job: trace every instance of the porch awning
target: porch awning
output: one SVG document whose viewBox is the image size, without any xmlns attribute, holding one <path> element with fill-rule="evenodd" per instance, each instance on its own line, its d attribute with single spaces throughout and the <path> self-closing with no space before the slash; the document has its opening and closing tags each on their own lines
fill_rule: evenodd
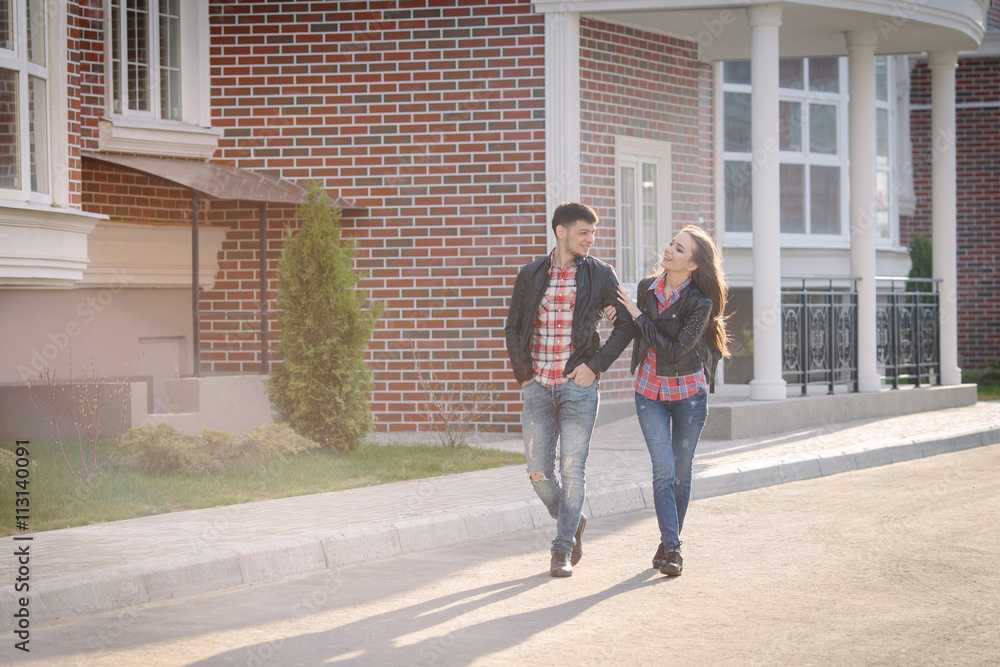
<svg viewBox="0 0 1000 667">
<path fill-rule="evenodd" d="M 232 168 L 213 163 L 188 160 L 83 152 L 81 157 L 115 165 L 161 178 L 199 192 L 209 197 L 222 200 L 238 200 L 280 204 L 299 204 L 304 201 L 306 192 L 302 187 L 288 181 L 275 179 L 249 170 Z M 358 208 L 353 202 L 331 198 L 331 205 L 343 209 Z"/>
<path fill-rule="evenodd" d="M 257 201 L 259 212 L 259 281 L 261 332 L 261 373 L 268 373 L 267 232 L 265 208 L 268 203 L 298 205 L 305 201 L 306 190 L 291 182 L 275 179 L 244 169 L 236 169 L 212 163 L 178 159 L 82 152 L 82 158 L 98 161 L 154 176 L 187 188 L 192 191 L 191 214 L 192 236 L 192 330 L 194 376 L 200 377 L 199 238 L 199 211 L 198 198 L 202 195 L 221 200 Z M 359 209 L 354 202 L 330 197 L 330 205 L 342 209 Z"/>
</svg>

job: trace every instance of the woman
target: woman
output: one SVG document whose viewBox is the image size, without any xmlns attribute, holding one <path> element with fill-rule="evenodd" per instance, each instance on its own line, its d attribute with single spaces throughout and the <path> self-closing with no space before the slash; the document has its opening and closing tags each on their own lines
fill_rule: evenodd
<svg viewBox="0 0 1000 667">
<path fill-rule="evenodd" d="M 631 368 L 636 377 L 635 400 L 639 421 L 652 461 L 654 503 L 662 541 L 653 558 L 653 567 L 668 576 L 681 575 L 683 561 L 679 536 L 690 497 L 694 452 L 707 417 L 707 386 L 713 383 L 718 359 L 729 356 L 724 316 L 727 288 L 718 250 L 711 238 L 699 227 L 689 225 L 676 235 L 664 252 L 660 270 L 638 283 L 636 304 L 623 286 L 618 287 L 618 299 L 633 316 L 635 337 Z"/>
</svg>

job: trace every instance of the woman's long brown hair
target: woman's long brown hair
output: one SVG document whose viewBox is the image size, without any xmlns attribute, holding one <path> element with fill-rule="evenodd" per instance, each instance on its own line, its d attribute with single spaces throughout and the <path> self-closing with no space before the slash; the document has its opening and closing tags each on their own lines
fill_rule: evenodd
<svg viewBox="0 0 1000 667">
<path fill-rule="evenodd" d="M 728 333 L 725 324 L 726 315 L 724 315 L 727 299 L 728 287 L 725 275 L 721 265 L 721 255 L 713 239 L 700 227 L 693 225 L 686 225 L 681 231 L 689 234 L 695 241 L 692 251 L 692 259 L 698 267 L 692 274 L 692 279 L 713 303 L 705 338 L 723 357 L 730 357 Z"/>
</svg>

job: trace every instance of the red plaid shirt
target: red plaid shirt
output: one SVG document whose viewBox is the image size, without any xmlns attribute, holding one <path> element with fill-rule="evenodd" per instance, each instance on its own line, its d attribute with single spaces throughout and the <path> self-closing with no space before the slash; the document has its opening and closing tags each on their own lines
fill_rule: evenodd
<svg viewBox="0 0 1000 667">
<path fill-rule="evenodd" d="M 693 374 L 678 376 L 660 376 L 656 374 L 656 359 L 654 346 L 651 344 L 636 379 L 635 392 L 651 400 L 676 401 L 692 396 L 700 389 L 707 386 L 703 368 Z M 656 296 L 659 314 L 661 313 L 678 299 L 683 289 L 690 283 L 690 279 L 671 293 L 669 299 L 664 295 L 665 274 L 661 274 L 649 288 Z"/>
<path fill-rule="evenodd" d="M 568 266 L 560 267 L 550 258 L 549 274 L 550 278 L 548 287 L 543 297 L 536 316 L 532 350 L 535 380 L 544 386 L 550 387 L 563 384 L 567 379 L 563 377 L 564 369 L 572 350 L 572 320 L 576 297 L 576 285 L 577 265 L 571 262 Z"/>
</svg>

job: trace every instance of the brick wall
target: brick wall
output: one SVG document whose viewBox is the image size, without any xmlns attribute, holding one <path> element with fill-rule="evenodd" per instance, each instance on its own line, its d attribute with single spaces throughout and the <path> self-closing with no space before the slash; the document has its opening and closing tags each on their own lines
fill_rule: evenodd
<svg viewBox="0 0 1000 667">
<path fill-rule="evenodd" d="M 584 200 L 596 207 L 603 228 L 593 254 L 615 265 L 615 232 L 617 220 L 615 182 L 615 153 L 616 135 L 665 142 L 671 145 L 671 186 L 670 235 L 690 222 L 714 231 L 712 184 L 712 65 L 698 60 L 696 43 L 584 18 L 581 22 L 582 183 Z M 602 399 L 628 399 L 633 395 L 634 377 L 629 374 L 630 347 L 602 380 Z"/>
<path fill-rule="evenodd" d="M 299 182 L 317 179 L 334 195 L 353 203 L 343 220 L 345 234 L 358 240 L 357 268 L 368 273 L 362 285 L 387 305 L 368 354 L 376 382 L 372 401 L 379 431 L 428 430 L 436 410 L 429 398 L 467 401 L 486 390 L 492 393 L 485 420 L 496 430 L 519 430 L 520 395 L 509 369 L 502 331 L 514 278 L 519 267 L 548 250 L 545 210 L 544 21 L 526 0 L 466 2 L 235 2 L 220 0 L 210 3 L 212 123 L 223 132 L 215 161 Z M 602 218 L 604 234 L 595 255 L 614 264 L 614 136 L 623 135 L 672 142 L 673 227 L 700 220 L 711 230 L 711 75 L 691 44 L 585 19 L 582 27 L 583 193 Z M 260 371 L 259 237 L 257 204 L 202 200 L 202 225 L 229 227 L 214 288 L 201 294 L 202 371 L 209 374 Z M 91 160 L 75 193 L 86 210 L 133 222 L 190 224 L 190 192 L 167 182 Z M 81 101 L 71 116 L 71 132 L 80 149 L 94 149 L 103 108 L 103 16 L 99 6 L 80 4 L 71 15 L 72 90 Z M 276 269 L 284 227 L 297 225 L 292 207 L 267 206 L 269 340 L 274 344 L 278 335 L 274 320 Z M 605 377 L 606 398 L 629 398 L 632 382 L 624 359 Z M 422 380 L 435 380 L 432 392 Z"/>
<path fill-rule="evenodd" d="M 362 210 L 344 221 L 345 234 L 359 239 L 358 268 L 370 274 L 363 285 L 387 307 L 374 335 L 370 358 L 376 381 L 373 404 L 380 431 L 425 429 L 431 414 L 413 355 L 419 357 L 424 370 L 449 383 L 447 389 L 473 391 L 477 383 L 497 385 L 498 395 L 488 408 L 498 429 L 516 422 L 519 394 L 508 370 L 502 328 L 514 275 L 523 263 L 545 251 L 543 40 L 543 19 L 525 1 L 487 2 L 217 3 L 211 4 L 213 125 L 224 132 L 216 157 L 227 163 L 301 181 L 319 178 L 334 195 L 353 200 Z M 242 284 L 256 230 L 256 215 L 238 223 L 220 258 L 223 281 L 202 311 L 237 319 L 246 311 Z M 225 361 L 209 354 L 209 370 L 221 370 L 237 361 L 229 351 Z"/>
<path fill-rule="evenodd" d="M 1000 58 L 962 58 L 956 71 L 957 195 L 957 233 L 959 366 L 965 369 L 983 369 L 989 360 L 1000 358 L 1000 252 L 1000 199 L 997 194 L 997 177 L 1000 170 L 1000 125 L 997 121 L 1000 110 Z M 917 232 L 931 237 L 931 150 L 930 73 L 925 63 L 919 63 L 913 70 L 911 102 L 916 106 L 911 117 L 914 152 L 914 178 L 918 206 L 910 227 L 902 230 L 904 244 Z M 990 10 L 995 24 L 998 9 Z"/>
<path fill-rule="evenodd" d="M 84 209 L 89 212 L 108 215 L 111 222 L 124 222 L 138 224 L 174 224 L 191 226 L 191 195 L 188 189 L 162 179 L 113 165 L 88 160 L 83 175 L 81 196 Z"/>
<path fill-rule="evenodd" d="M 68 54 L 69 146 L 69 186 L 71 206 L 80 206 L 83 202 L 82 165 L 80 155 L 80 150 L 93 150 L 97 148 L 98 121 L 104 114 L 104 18 L 103 3 L 99 0 L 84 0 L 80 2 L 71 2 L 67 4 Z"/>
</svg>

